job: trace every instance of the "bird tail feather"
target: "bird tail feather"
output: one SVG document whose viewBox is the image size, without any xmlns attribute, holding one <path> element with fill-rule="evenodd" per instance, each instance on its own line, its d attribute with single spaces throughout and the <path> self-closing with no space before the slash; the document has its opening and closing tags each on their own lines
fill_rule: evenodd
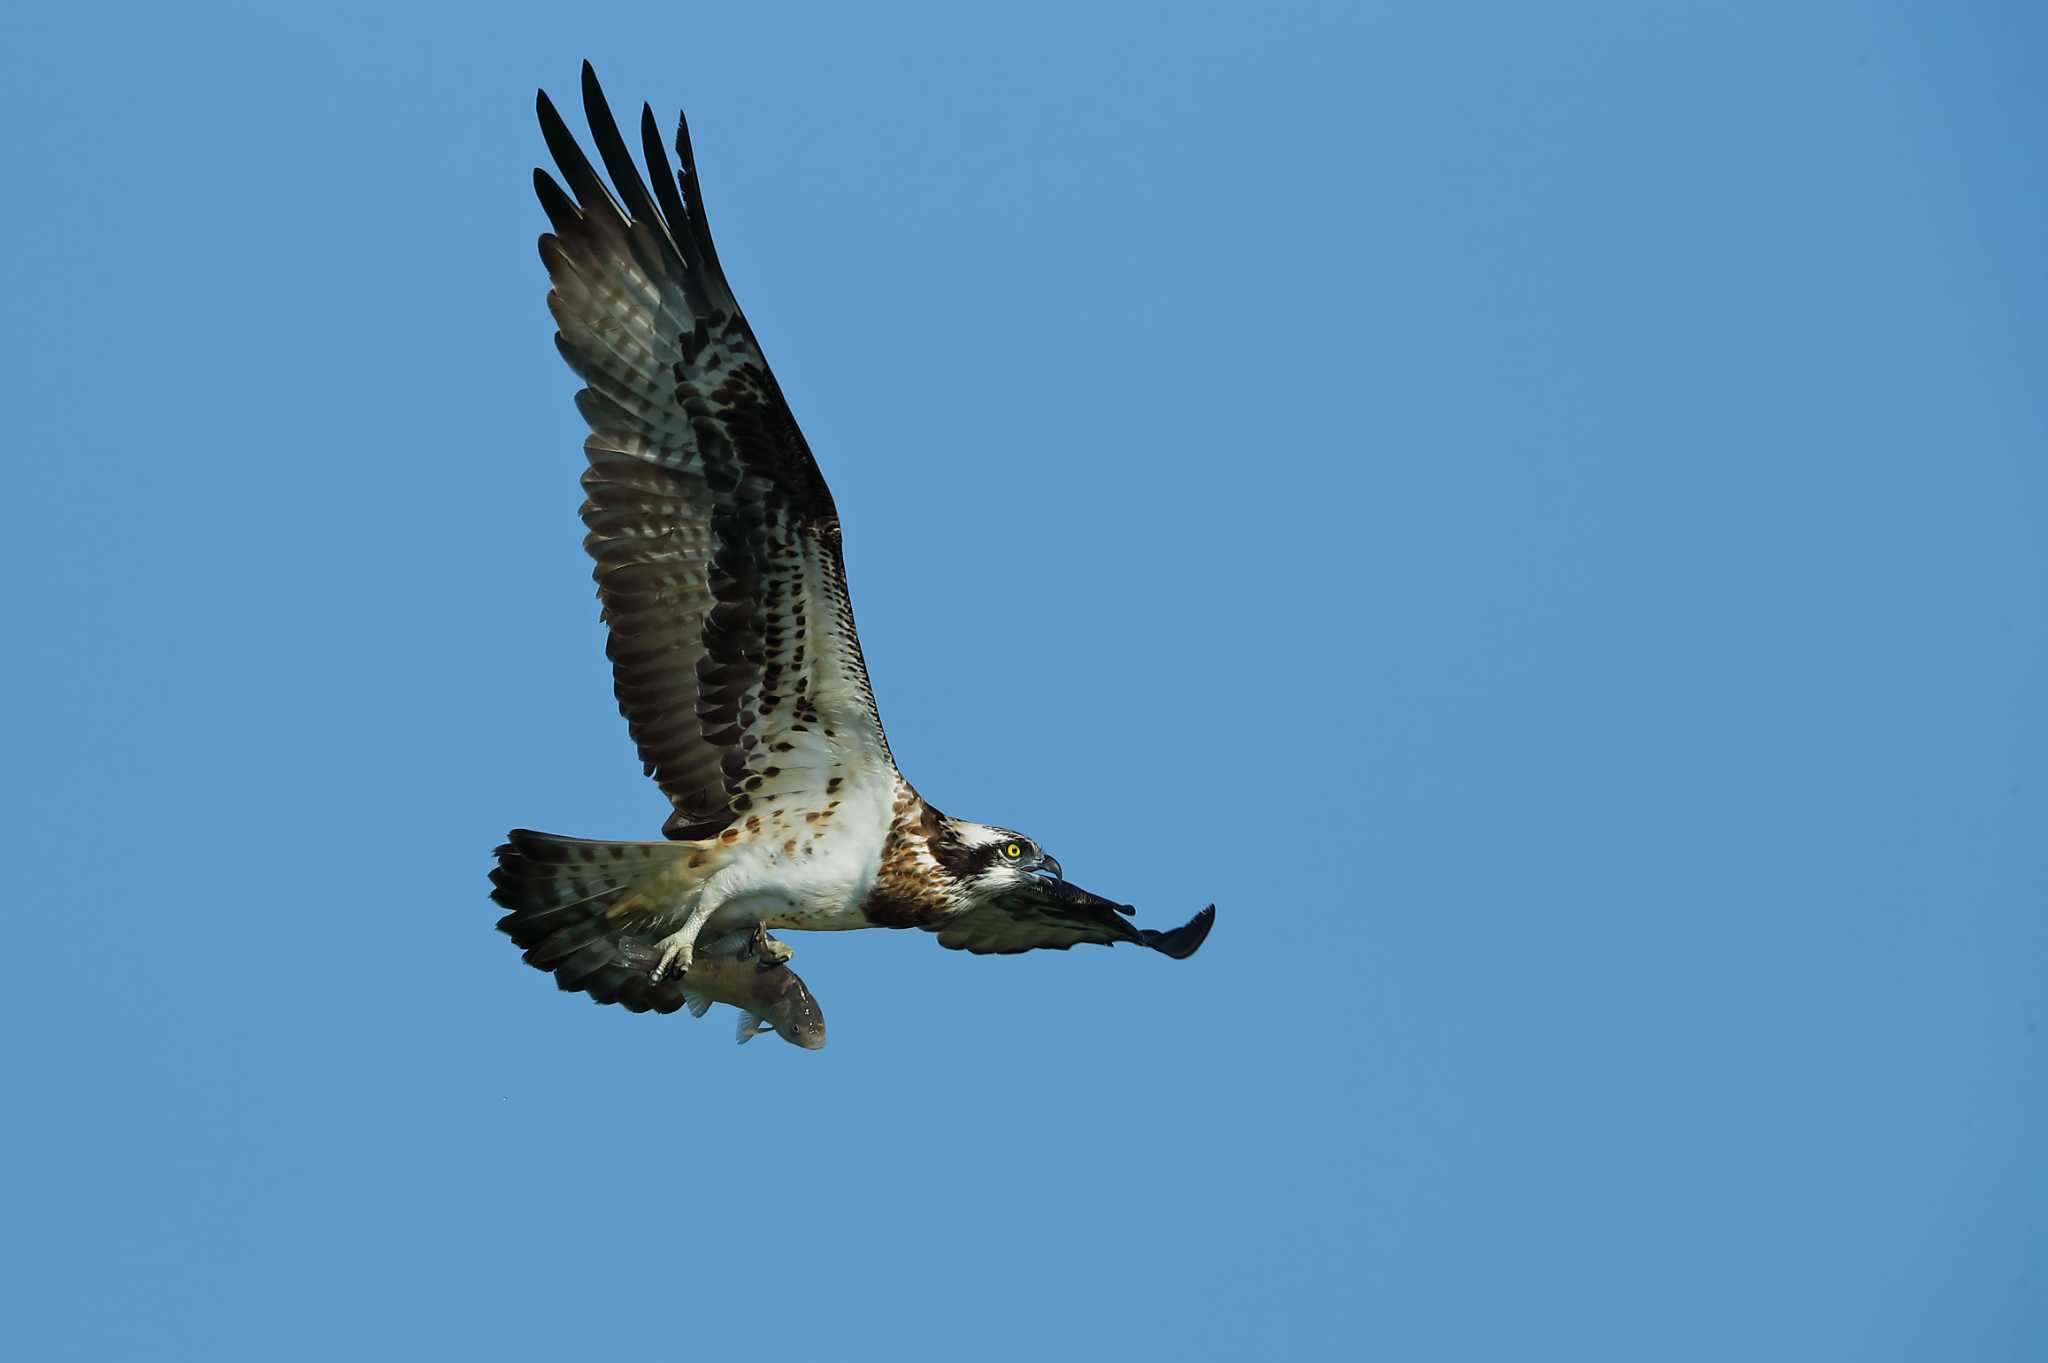
<svg viewBox="0 0 2048 1363">
<path fill-rule="evenodd" d="M 516 829 L 496 851 L 497 865 L 491 873 L 492 899 L 509 912 L 496 923 L 522 950 L 528 964 L 553 974 L 560 990 L 585 992 L 600 1003 L 618 1002 L 633 1011 L 674 1012 L 685 1004 L 680 978 L 672 977 L 656 984 L 646 963 L 655 920 L 639 908 L 654 909 L 675 892 L 683 858 L 700 850 L 685 843 L 597 841 Z M 640 894 L 660 881 L 664 892 L 657 896 Z"/>
</svg>

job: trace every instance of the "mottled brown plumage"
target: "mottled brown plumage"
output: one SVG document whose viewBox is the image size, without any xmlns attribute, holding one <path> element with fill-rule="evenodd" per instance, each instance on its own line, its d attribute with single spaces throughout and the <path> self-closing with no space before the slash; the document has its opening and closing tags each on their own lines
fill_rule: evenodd
<svg viewBox="0 0 2048 1363">
<path fill-rule="evenodd" d="M 643 109 L 639 138 L 652 183 L 642 177 L 586 63 L 582 101 L 608 187 L 544 92 L 536 102 L 543 135 L 562 180 L 537 169 L 534 186 L 552 230 L 539 239 L 559 352 L 586 384 L 575 400 L 588 425 L 583 510 L 619 705 L 645 767 L 672 804 L 662 843 L 599 844 L 520 831 L 500 851 L 493 896 L 511 911 L 500 924 L 563 986 L 642 1008 L 674 1006 L 660 984 L 671 963 L 687 970 L 698 934 L 752 928 L 922 927 L 951 948 L 996 953 L 1126 941 L 1186 956 L 1207 932 L 1210 910 L 1171 934 L 1133 928 L 1123 907 L 1066 883 L 1056 862 L 1019 833 L 945 816 L 924 801 L 896 769 L 874 700 L 848 596 L 838 513 L 822 473 L 731 290 L 710 237 L 687 124 L 679 124 L 672 172 L 651 110 Z M 636 983 L 632 963 L 658 963 Z"/>
<path fill-rule="evenodd" d="M 892 809 L 891 829 L 883 846 L 877 878 L 861 909 L 872 925 L 894 928 L 933 928 L 956 909 L 956 884 L 934 856 L 932 841 L 943 829 L 943 818 L 904 781 Z"/>
</svg>

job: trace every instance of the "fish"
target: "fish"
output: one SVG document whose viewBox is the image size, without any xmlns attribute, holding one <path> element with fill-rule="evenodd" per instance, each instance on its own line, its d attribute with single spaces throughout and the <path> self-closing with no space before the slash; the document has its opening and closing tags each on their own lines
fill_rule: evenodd
<svg viewBox="0 0 2048 1363">
<path fill-rule="evenodd" d="M 694 1016 L 702 1017 L 714 1003 L 726 1003 L 740 1011 L 736 1040 L 741 1045 L 770 1030 L 791 1044 L 807 1050 L 822 1050 L 827 1042 L 822 1008 L 800 977 L 781 960 L 761 950 L 760 940 L 766 940 L 771 952 L 781 944 L 746 933 L 737 933 L 698 948 L 693 961 L 679 982 L 682 1002 Z M 651 949 L 641 948 L 635 955 L 651 956 Z"/>
</svg>

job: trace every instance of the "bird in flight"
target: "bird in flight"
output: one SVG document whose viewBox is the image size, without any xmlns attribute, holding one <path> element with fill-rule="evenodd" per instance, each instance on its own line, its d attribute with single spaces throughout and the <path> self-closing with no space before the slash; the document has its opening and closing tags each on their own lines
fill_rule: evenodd
<svg viewBox="0 0 2048 1363">
<path fill-rule="evenodd" d="M 497 852 L 493 899 L 508 912 L 497 925 L 563 988 L 638 1011 L 675 1011 L 700 947 L 723 953 L 748 942 L 765 970 L 791 954 L 770 930 L 925 929 L 945 947 L 985 954 L 1127 942 L 1185 959 L 1204 942 L 1215 907 L 1166 932 L 1133 925 L 1130 908 L 1081 889 L 1034 839 L 1011 828 L 947 816 L 924 799 L 896 767 L 875 703 L 851 610 L 834 500 L 728 284 L 712 242 L 686 123 L 679 120 L 672 171 L 652 110 L 644 106 L 638 133 L 649 176 L 644 181 L 587 62 L 581 92 L 593 143 L 612 185 L 608 188 L 543 90 L 537 98 L 540 128 L 562 180 L 536 169 L 533 183 L 552 230 L 539 238 L 559 352 L 585 384 L 575 400 L 588 425 L 582 506 L 619 704 L 646 770 L 673 806 L 658 841 L 597 841 L 515 829 Z"/>
</svg>

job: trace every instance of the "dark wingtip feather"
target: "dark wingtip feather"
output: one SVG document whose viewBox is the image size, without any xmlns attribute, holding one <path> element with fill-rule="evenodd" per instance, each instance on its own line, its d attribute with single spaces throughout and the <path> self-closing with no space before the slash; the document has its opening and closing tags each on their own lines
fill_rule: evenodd
<svg viewBox="0 0 2048 1363">
<path fill-rule="evenodd" d="M 690 218 L 690 227 L 699 248 L 706 270 L 721 281 L 724 276 L 710 232 L 699 171 L 697 167 L 685 113 L 678 110 L 675 149 L 680 163 L 680 174 Z"/>
<path fill-rule="evenodd" d="M 641 126 L 642 149 L 655 197 L 675 243 L 694 266 L 703 260 L 699 226 L 694 220 L 680 192 L 677 178 L 662 143 L 657 119 L 650 105 L 643 103 Z"/>
<path fill-rule="evenodd" d="M 582 212 L 546 170 L 536 168 L 534 175 L 534 189 L 555 235 L 567 239 L 574 239 L 584 221 Z"/>
<path fill-rule="evenodd" d="M 582 96 L 586 119 L 603 163 L 631 218 L 643 225 L 665 244 L 670 234 L 631 157 L 592 65 L 586 60 L 582 74 Z"/>
<path fill-rule="evenodd" d="M 576 141 L 567 124 L 544 89 L 537 94 L 536 109 L 544 142 L 584 213 L 601 211 L 607 208 L 624 216 L 618 204 Z"/>
<path fill-rule="evenodd" d="M 1199 912 L 1181 927 L 1167 931 L 1143 930 L 1142 937 L 1146 945 L 1174 959 L 1185 959 L 1193 954 L 1206 940 L 1215 918 L 1215 906 L 1211 904 Z"/>
<path fill-rule="evenodd" d="M 545 137 L 550 131 L 557 131 L 563 135 L 567 134 L 567 127 L 544 87 L 536 91 L 536 116 L 542 125 Z"/>
</svg>

